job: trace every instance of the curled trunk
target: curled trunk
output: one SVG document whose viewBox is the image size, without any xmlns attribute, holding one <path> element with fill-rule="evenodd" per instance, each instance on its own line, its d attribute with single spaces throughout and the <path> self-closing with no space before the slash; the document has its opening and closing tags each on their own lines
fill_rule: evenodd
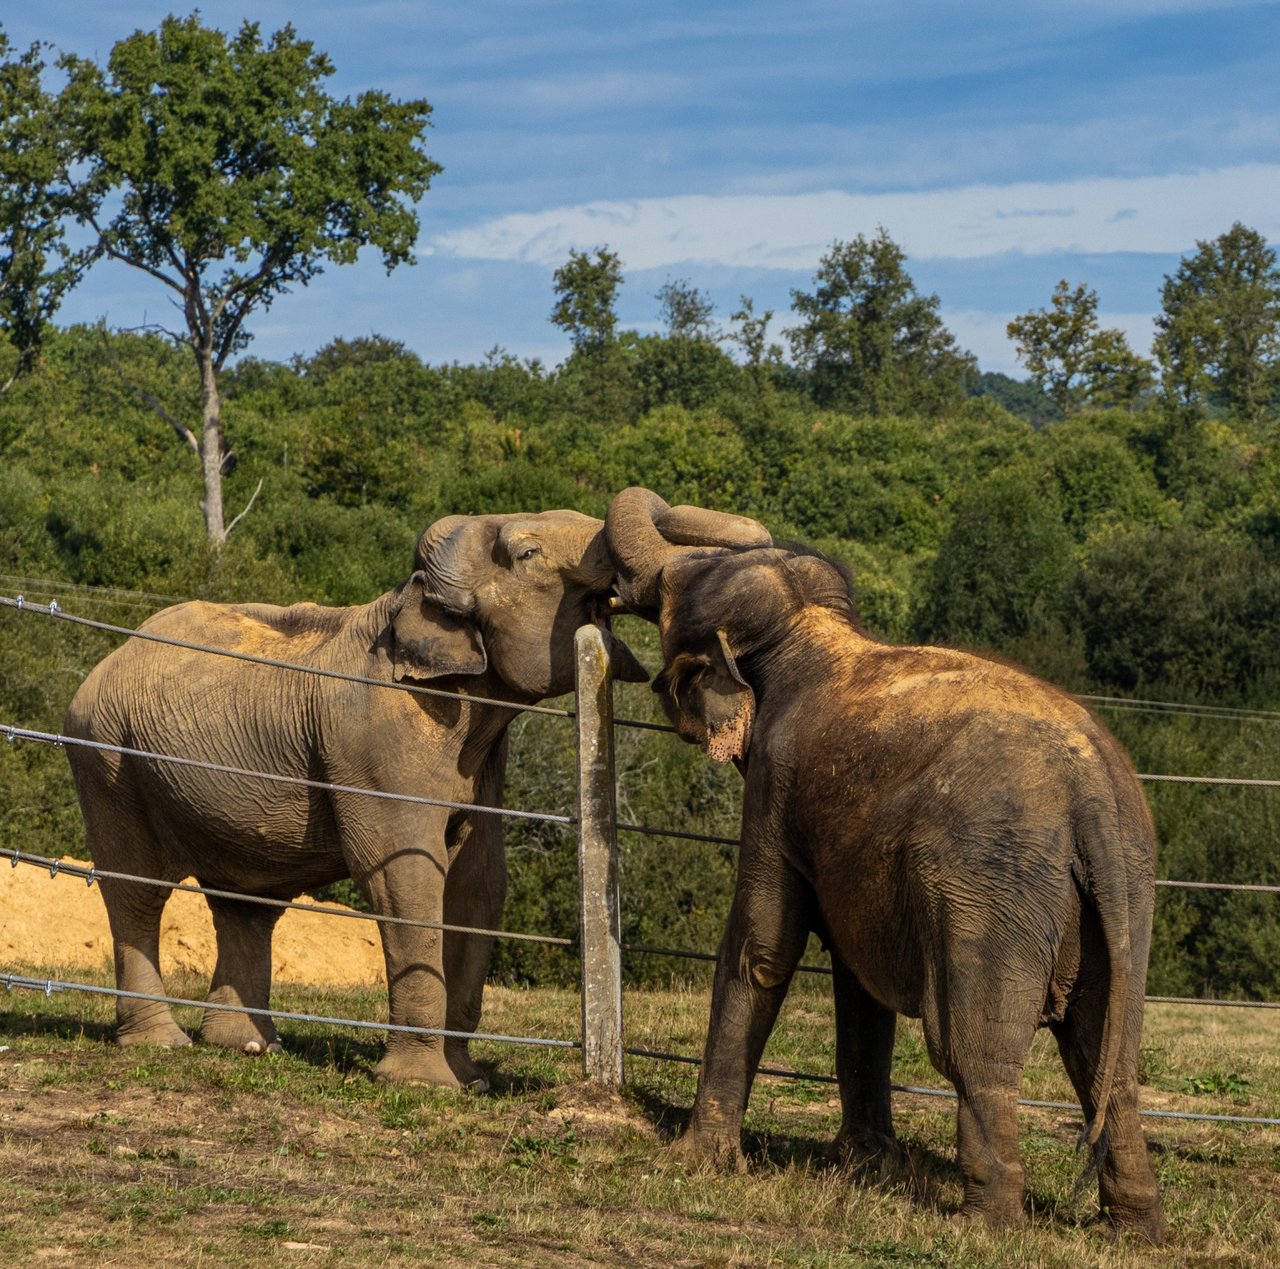
<svg viewBox="0 0 1280 1269">
<path fill-rule="evenodd" d="M 659 495 L 641 487 L 631 487 L 615 495 L 606 517 L 605 539 L 618 569 L 617 591 L 630 610 L 653 619 L 658 607 L 658 586 L 661 569 L 675 556 L 697 549 L 769 546 L 773 541 L 764 526 L 749 518 L 692 506 L 670 507 Z"/>
</svg>

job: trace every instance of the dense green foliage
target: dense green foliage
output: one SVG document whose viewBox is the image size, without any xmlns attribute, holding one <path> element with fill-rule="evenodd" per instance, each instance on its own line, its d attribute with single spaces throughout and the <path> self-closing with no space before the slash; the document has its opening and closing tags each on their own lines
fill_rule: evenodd
<svg viewBox="0 0 1280 1269">
<path fill-rule="evenodd" d="M 807 539 L 852 566 L 865 624 L 888 639 L 930 638 L 997 650 L 1080 692 L 1260 709 L 1280 707 L 1280 514 L 1276 428 L 1145 406 L 1032 425 L 982 395 L 932 417 L 829 412 L 804 392 L 804 377 L 768 361 L 739 365 L 699 329 L 606 341 L 616 413 L 604 420 L 592 413 L 577 351 L 555 372 L 495 350 L 481 365 L 430 366 L 396 343 L 376 337 L 339 341 L 289 366 L 244 359 L 226 375 L 227 422 L 236 457 L 227 486 L 239 498 L 263 482 L 260 500 L 219 554 L 207 550 L 198 505 L 199 472 L 127 381 L 171 403 L 199 399 L 193 363 L 159 336 L 57 331 L 40 362 L 0 403 L 0 590 L 128 626 L 176 596 L 360 603 L 405 577 L 419 530 L 442 513 L 572 506 L 599 515 L 617 488 L 643 482 L 668 497 L 759 516 L 780 539 Z M 1152 986 L 1157 992 L 1280 995 L 1280 912 L 1274 895 L 1163 890 Z M 624 936 L 628 942 L 712 951 L 733 882 L 733 848 L 623 832 Z M 1280 881 L 1275 790 L 1149 785 L 1163 843 L 1161 874 L 1184 880 Z M 621 820 L 722 836 L 736 835 L 738 777 L 667 737 L 623 728 L 618 733 Z M 54 731 L 81 676 L 117 639 L 102 633 L 7 609 L 0 612 L 0 721 Z M 1233 716 L 1164 716 L 1102 708 L 1145 772 L 1275 777 L 1277 721 Z M 49 855 L 81 848 L 81 830 L 63 755 L 38 744 L 0 747 L 0 842 Z M 576 925 L 573 836 L 561 827 L 512 823 L 510 928 L 570 933 Z M 529 717 L 516 725 L 508 800 L 525 808 L 563 811 L 571 805 L 574 737 L 566 722 Z M 572 959 L 559 951 L 501 943 L 496 969 L 507 978 L 552 980 L 573 974 Z M 648 981 L 701 970 L 667 957 L 630 954 L 627 972 Z M 652 694 L 631 685 L 619 688 L 619 715 L 653 720 Z M 657 660 L 652 629 L 628 618 L 622 631 L 652 666 Z"/>
</svg>

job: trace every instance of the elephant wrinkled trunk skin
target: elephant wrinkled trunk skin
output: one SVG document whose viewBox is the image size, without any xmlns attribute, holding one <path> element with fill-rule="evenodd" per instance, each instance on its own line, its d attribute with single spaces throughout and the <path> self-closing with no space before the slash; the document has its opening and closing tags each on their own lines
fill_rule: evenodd
<svg viewBox="0 0 1280 1269">
<path fill-rule="evenodd" d="M 658 604 L 657 582 L 662 566 L 672 558 L 707 549 L 734 549 L 771 545 L 772 539 L 764 526 L 746 517 L 689 506 L 670 507 L 660 496 L 643 487 L 629 487 L 615 496 L 606 515 L 605 539 L 618 571 L 617 589 L 620 597 L 632 612 L 654 618 Z"/>
<path fill-rule="evenodd" d="M 1077 700 L 1021 671 L 979 656 L 939 647 L 893 647 L 869 638 L 856 623 L 847 573 L 815 553 L 762 546 L 720 554 L 671 548 L 635 532 L 641 545 L 618 563 L 638 609 L 656 617 L 665 665 L 654 685 L 678 733 L 718 759 L 735 761 L 745 778 L 738 880 L 715 972 L 708 1037 L 690 1124 L 674 1150 L 686 1161 L 739 1159 L 742 1122 L 756 1066 L 811 930 L 832 949 L 837 1068 L 843 1114 L 835 1152 L 860 1164 L 893 1155 L 889 1072 L 896 1014 L 921 1018 L 930 1060 L 958 1094 L 957 1144 L 966 1213 L 999 1227 L 1024 1221 L 1023 1170 L 1017 1143 L 1016 1099 L 1026 1055 L 1037 1028 L 1050 1028 L 1084 1112 L 1103 1212 L 1112 1228 L 1163 1241 L 1164 1213 L 1138 1116 L 1137 1070 L 1154 902 L 1155 835 L 1139 784 L 1119 744 Z M 616 531 L 665 503 L 629 490 L 623 510 L 608 521 L 612 549 Z"/>
<path fill-rule="evenodd" d="M 265 666 L 141 639 L 130 640 L 88 675 L 69 706 L 65 728 L 71 736 L 315 782 L 480 806 L 501 807 L 508 725 L 519 709 L 476 701 L 479 696 L 519 706 L 572 688 L 574 634 L 612 594 L 613 570 L 600 521 L 571 510 L 529 515 L 450 516 L 427 528 L 420 540 L 412 576 L 370 604 L 348 608 L 191 602 L 164 610 L 145 622 L 143 630 L 193 644 L 375 680 L 374 685 Z M 175 882 L 191 874 L 212 888 L 283 899 L 347 877 L 354 879 L 375 912 L 411 923 L 381 925 L 392 1025 L 474 1033 L 493 938 L 431 929 L 442 924 L 497 929 L 507 884 L 499 816 L 227 775 L 74 746 L 68 750 L 93 859 L 105 870 Z M 269 1004 L 272 933 L 278 909 L 214 898 L 217 959 L 208 1002 L 265 1011 Z M 138 882 L 104 879 L 102 887 L 113 938 L 118 986 L 126 992 L 162 996 L 158 928 L 167 892 Z M 391 1031 L 377 1076 L 402 1082 L 481 1087 L 485 1082 L 463 1039 Z M 117 1009 L 119 1043 L 175 1046 L 190 1043 L 165 1004 L 120 997 Z M 209 1008 L 202 1038 L 251 1054 L 280 1046 L 269 1016 Z M 608 635 L 617 677 L 641 682 L 648 677 L 624 644 Z M 451 700 L 396 689 L 420 684 L 457 693 Z"/>
</svg>

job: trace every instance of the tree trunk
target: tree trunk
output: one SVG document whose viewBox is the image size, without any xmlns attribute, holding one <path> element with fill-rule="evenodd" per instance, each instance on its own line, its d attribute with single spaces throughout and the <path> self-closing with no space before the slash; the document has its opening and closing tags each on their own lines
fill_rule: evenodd
<svg viewBox="0 0 1280 1269">
<path fill-rule="evenodd" d="M 217 382 L 217 374 L 210 351 L 202 349 L 197 355 L 200 368 L 203 406 L 200 446 L 204 494 L 202 503 L 208 540 L 215 550 L 220 549 L 227 537 L 224 515 L 222 484 L 223 460 L 221 434 L 220 399 Z"/>
</svg>

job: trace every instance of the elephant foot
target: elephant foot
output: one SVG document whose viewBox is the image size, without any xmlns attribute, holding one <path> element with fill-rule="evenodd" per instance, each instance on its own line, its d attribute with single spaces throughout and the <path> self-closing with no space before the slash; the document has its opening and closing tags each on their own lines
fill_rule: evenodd
<svg viewBox="0 0 1280 1269">
<path fill-rule="evenodd" d="M 741 1147 L 740 1132 L 729 1133 L 717 1131 L 699 1130 L 690 1128 L 668 1147 L 666 1158 L 671 1163 L 693 1168 L 722 1170 L 743 1173 L 747 1172 L 747 1161 Z"/>
<path fill-rule="evenodd" d="M 464 1086 L 440 1049 L 398 1047 L 388 1049 L 373 1072 L 376 1081 L 414 1086 L 434 1086 L 458 1089 Z"/>
<path fill-rule="evenodd" d="M 879 1181 L 888 1179 L 900 1172 L 906 1162 L 905 1150 L 895 1136 L 868 1129 L 842 1129 L 833 1142 L 828 1155 L 829 1161 L 835 1166 L 866 1178 Z"/>
<path fill-rule="evenodd" d="M 258 1056 L 269 1053 L 279 1053 L 283 1051 L 273 1025 L 267 1018 L 257 1022 L 253 1017 L 220 1011 L 210 1011 L 205 1017 L 201 1031 L 201 1038 L 204 1043 L 236 1050 L 250 1056 Z"/>
<path fill-rule="evenodd" d="M 445 1052 L 446 1060 L 460 1087 L 479 1093 L 488 1092 L 490 1087 L 489 1080 L 481 1069 L 470 1056 L 465 1044 L 451 1044 L 446 1042 Z"/>
<path fill-rule="evenodd" d="M 192 1040 L 170 1017 L 146 1021 L 118 1023 L 115 1033 L 115 1042 L 122 1047 L 149 1046 L 171 1048 L 179 1048 L 192 1045 Z"/>
<path fill-rule="evenodd" d="M 1153 1246 L 1163 1245 L 1166 1233 L 1166 1223 L 1161 1201 L 1157 1198 L 1152 1206 L 1138 1207 L 1114 1204 L 1106 1208 L 1104 1212 L 1110 1237 L 1117 1239 L 1123 1235 L 1132 1235 L 1143 1239 Z"/>
<path fill-rule="evenodd" d="M 1007 1192 L 985 1193 L 979 1198 L 967 1198 L 959 1213 L 960 1220 L 976 1223 L 980 1222 L 991 1229 L 1000 1230 L 1014 1229 L 1026 1224 L 1027 1216 L 1024 1208 L 1022 1189 L 1020 1185 L 1016 1190 Z"/>
</svg>

